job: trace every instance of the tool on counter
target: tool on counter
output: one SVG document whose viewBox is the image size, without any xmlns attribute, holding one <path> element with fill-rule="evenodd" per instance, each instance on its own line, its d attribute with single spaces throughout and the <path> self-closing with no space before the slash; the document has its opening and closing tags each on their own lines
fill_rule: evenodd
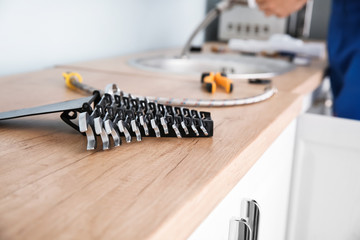
<svg viewBox="0 0 360 240">
<path fill-rule="evenodd" d="M 219 85 L 223 87 L 227 93 L 231 93 L 233 89 L 233 85 L 232 80 L 228 78 L 226 74 L 224 73 L 216 72 L 218 73 L 209 72 L 211 73 L 203 73 L 201 77 L 201 83 L 202 83 L 205 90 L 210 93 L 215 93 L 217 85 Z"/>
<path fill-rule="evenodd" d="M 92 95 L 83 98 L 52 104 L 0 113 L 0 120 L 4 120 L 22 117 L 51 113 L 62 112 L 61 119 L 70 126 L 76 130 L 87 136 L 87 149 L 90 150 L 96 149 L 98 135 L 103 144 L 103 149 L 109 149 L 111 140 L 115 146 L 121 146 L 121 137 L 125 137 L 125 141 L 129 143 L 134 136 L 137 141 L 141 141 L 143 137 L 209 137 L 213 136 L 213 123 L 210 112 L 191 110 L 183 106 L 222 107 L 244 105 L 260 102 L 270 98 L 277 92 L 276 88 L 272 86 L 266 86 L 264 92 L 259 95 L 245 98 L 223 99 L 218 100 L 210 99 L 179 99 L 173 98 L 136 96 L 122 91 L 114 84 L 109 84 L 106 88 L 104 92 L 82 83 L 82 77 L 77 73 L 64 73 L 65 83 L 70 89 L 82 91 Z M 223 87 L 228 85 L 222 83 Z"/>
<path fill-rule="evenodd" d="M 76 89 L 91 93 L 91 96 L 83 98 L 47 105 L 31 108 L 0 113 L 0 120 L 3 120 L 50 113 L 62 112 L 61 119 L 66 123 L 87 137 L 87 150 L 92 150 L 96 149 L 97 143 L 97 136 L 100 136 L 104 150 L 109 149 L 111 140 L 116 148 L 121 145 L 121 136 L 125 137 L 126 142 L 130 143 L 133 136 L 138 141 L 142 141 L 142 137 L 209 137 L 213 136 L 213 121 L 210 113 L 176 106 L 165 105 L 158 102 L 149 100 L 145 97 L 141 98 L 133 96 L 120 90 L 115 84 L 111 84 L 107 85 L 104 92 L 95 89 L 82 83 L 82 79 L 80 75 L 76 73 L 64 73 L 63 75 L 67 86 L 72 89 Z"/>
<path fill-rule="evenodd" d="M 250 84 L 254 84 L 263 85 L 271 84 L 272 80 L 270 79 L 261 79 L 258 78 L 254 79 L 248 79 L 248 83 Z"/>
</svg>

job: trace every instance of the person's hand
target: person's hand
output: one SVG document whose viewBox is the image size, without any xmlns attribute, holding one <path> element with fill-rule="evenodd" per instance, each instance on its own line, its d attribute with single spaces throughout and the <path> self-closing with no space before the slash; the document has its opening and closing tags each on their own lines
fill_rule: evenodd
<svg viewBox="0 0 360 240">
<path fill-rule="evenodd" d="M 276 15 L 278 17 L 286 17 L 290 15 L 292 13 L 302 8 L 307 1 L 308 0 L 256 0 L 258 7 L 264 12 L 266 16 Z"/>
</svg>

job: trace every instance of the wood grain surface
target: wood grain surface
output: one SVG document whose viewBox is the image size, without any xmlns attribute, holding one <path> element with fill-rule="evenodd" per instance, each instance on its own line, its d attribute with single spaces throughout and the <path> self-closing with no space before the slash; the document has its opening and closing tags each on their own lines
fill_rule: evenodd
<svg viewBox="0 0 360 240">
<path fill-rule="evenodd" d="M 211 111 L 215 126 L 214 137 L 181 139 L 171 138 L 143 138 L 143 142 L 135 142 L 105 151 L 86 151 L 86 139 L 61 121 L 58 114 L 31 117 L 0 122 L 0 239 L 185 239 L 200 223 L 243 176 L 282 131 L 300 113 L 302 96 L 289 92 L 281 91 L 268 101 L 247 106 L 209 109 L 200 109 Z M 185 81 L 175 78 L 122 74 L 112 71 L 87 70 L 67 67 L 52 69 L 31 73 L 0 78 L 0 111 L 4 111 L 74 99 L 84 95 L 66 89 L 61 75 L 63 71 L 79 70 L 87 84 L 102 88 L 108 83 L 116 83 L 125 91 L 142 95 L 169 96 L 209 96 L 200 89 L 198 82 Z M 233 95 L 245 96 L 262 89 L 243 86 Z M 289 79 L 307 75 L 300 70 L 295 75 L 287 74 Z M 230 96 L 220 92 L 218 97 Z M 310 81 L 319 82 L 318 78 Z"/>
</svg>

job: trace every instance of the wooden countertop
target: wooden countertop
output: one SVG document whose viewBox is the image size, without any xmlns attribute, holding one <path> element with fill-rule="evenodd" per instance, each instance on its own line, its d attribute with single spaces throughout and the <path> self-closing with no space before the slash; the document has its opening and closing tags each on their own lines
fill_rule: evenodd
<svg viewBox="0 0 360 240">
<path fill-rule="evenodd" d="M 213 138 L 172 139 L 166 138 L 144 138 L 142 142 L 134 142 L 106 151 L 86 151 L 86 139 L 61 121 L 58 114 L 31 117 L 0 122 L 0 172 L 0 239 L 183 239 L 187 237 L 245 174 L 282 131 L 299 113 L 301 108 L 302 96 L 294 93 L 298 90 L 310 92 L 310 86 L 318 84 L 321 68 L 300 69 L 279 78 L 279 83 L 288 79 L 297 83 L 288 91 L 281 91 L 269 100 L 261 103 L 238 107 L 203 109 L 211 111 L 215 126 Z M 192 82 L 174 78 L 170 82 L 167 77 L 120 74 L 116 71 L 74 66 L 0 78 L 0 111 L 4 111 L 78 98 L 82 95 L 66 89 L 61 75 L 62 71 L 77 70 L 83 75 L 85 82 L 101 89 L 108 83 L 117 83 L 123 90 L 136 94 L 165 96 L 172 90 L 174 95 L 190 94 L 203 94 Z M 287 82 L 277 88 L 289 88 L 293 83 Z M 257 91 L 253 89 L 247 92 Z"/>
</svg>

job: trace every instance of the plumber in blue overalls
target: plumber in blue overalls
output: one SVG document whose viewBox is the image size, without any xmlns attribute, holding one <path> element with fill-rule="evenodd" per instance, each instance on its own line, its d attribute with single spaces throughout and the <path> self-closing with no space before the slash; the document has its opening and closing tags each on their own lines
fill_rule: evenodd
<svg viewBox="0 0 360 240">
<path fill-rule="evenodd" d="M 360 120 L 360 0 L 333 0 L 332 11 L 329 28 L 328 42 L 328 46 L 330 69 L 330 78 L 334 100 L 334 115 L 341 117 Z"/>
<path fill-rule="evenodd" d="M 333 105 L 334 115 L 339 117 L 360 120 L 360 0 L 332 0 L 332 10 L 329 27 L 328 42 L 329 63 L 330 67 L 329 71 L 332 90 L 334 101 Z M 306 0 L 256 0 L 258 7 L 268 15 L 275 15 L 279 17 L 285 17 L 298 10 L 306 3 Z"/>
</svg>

